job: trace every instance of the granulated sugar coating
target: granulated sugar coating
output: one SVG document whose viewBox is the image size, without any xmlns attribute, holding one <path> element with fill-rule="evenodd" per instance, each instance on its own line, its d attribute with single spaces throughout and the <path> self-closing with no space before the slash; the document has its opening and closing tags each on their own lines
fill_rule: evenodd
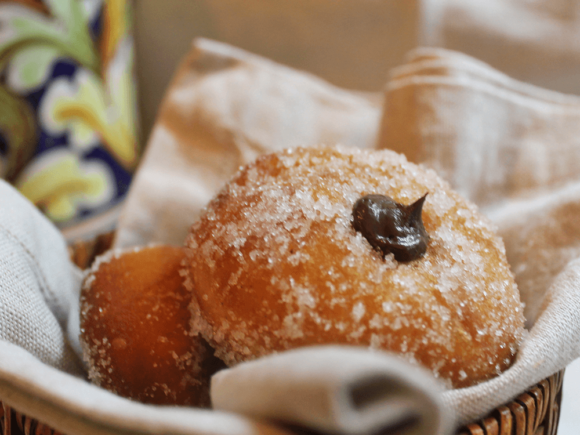
<svg viewBox="0 0 580 435">
<path fill-rule="evenodd" d="M 219 364 L 206 342 L 200 336 L 190 336 L 189 331 L 191 293 L 184 288 L 179 273 L 180 263 L 184 257 L 184 249 L 170 246 L 156 246 L 128 251 L 113 251 L 98 259 L 85 279 L 81 296 L 81 341 L 91 380 L 102 387 L 125 397 L 151 404 L 209 406 L 209 377 Z"/>
<path fill-rule="evenodd" d="M 216 355 L 231 365 L 275 352 L 307 345 L 330 343 L 361 345 L 396 352 L 431 369 L 434 374 L 455 387 L 465 387 L 497 375 L 511 364 L 523 332 L 524 322 L 519 294 L 505 258 L 504 248 L 489 222 L 481 216 L 475 206 L 464 200 L 433 172 L 407 162 L 404 157 L 393 152 L 321 147 L 290 150 L 262 157 L 241 171 L 210 204 L 202 217 L 192 228 L 187 240 L 188 256 L 186 286 L 193 290 L 193 323 L 216 349 Z M 390 253 L 384 259 L 352 225 L 352 209 L 356 199 L 369 194 L 384 194 L 402 204 L 409 204 L 428 193 L 421 216 L 430 238 L 423 258 L 399 264 Z"/>
</svg>

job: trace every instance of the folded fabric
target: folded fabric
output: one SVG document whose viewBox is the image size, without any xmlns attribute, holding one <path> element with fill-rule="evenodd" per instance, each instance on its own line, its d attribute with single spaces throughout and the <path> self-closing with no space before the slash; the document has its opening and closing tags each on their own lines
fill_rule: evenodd
<svg viewBox="0 0 580 435">
<path fill-rule="evenodd" d="M 182 244 L 188 229 L 208 201 L 239 168 L 262 154 L 293 146 L 338 143 L 361 147 L 371 147 L 375 144 L 380 108 L 367 99 L 335 87 L 313 76 L 283 66 L 227 45 L 198 38 L 179 67 L 161 107 L 157 121 L 119 222 L 116 247 L 125 247 L 154 242 Z"/>
<path fill-rule="evenodd" d="M 19 346 L 0 340 L 0 397 L 5 404 L 63 433 L 74 435 L 125 435 L 129 433 L 137 435 L 169 434 L 182 435 L 291 435 L 290 431 L 230 413 L 189 408 L 152 406 L 130 401 L 45 364 Z"/>
<path fill-rule="evenodd" d="M 440 395 L 442 388 L 427 371 L 409 364 L 398 356 L 349 347 L 317 346 L 287 352 L 240 364 L 236 367 L 219 372 L 212 378 L 211 395 L 214 408 L 238 413 L 258 418 L 267 419 L 310 428 L 323 433 L 425 435 L 450 433 L 453 421 L 449 410 L 443 406 Z"/>
<path fill-rule="evenodd" d="M 526 302 L 525 315 L 529 327 L 533 324 L 541 311 L 545 293 L 555 278 L 572 259 L 580 258 L 580 186 L 580 182 L 576 182 L 560 189 L 530 198 L 510 202 L 509 204 L 494 210 L 489 210 L 488 214 L 497 225 L 506 246 L 507 257 L 523 298 Z"/>
<path fill-rule="evenodd" d="M 383 116 L 379 146 L 394 149 L 407 155 L 409 160 L 432 167 L 465 196 L 479 204 L 497 223 L 505 240 L 508 257 L 526 307 L 525 315 L 530 323 L 536 318 L 545 293 L 555 277 L 576 254 L 570 250 L 559 249 L 559 256 L 549 247 L 561 241 L 535 238 L 537 242 L 533 247 L 525 234 L 532 234 L 522 226 L 538 228 L 538 213 L 546 215 L 543 226 L 563 226 L 570 220 L 568 213 L 552 213 L 557 204 L 551 198 L 555 191 L 580 178 L 580 99 L 534 87 L 510 78 L 477 60 L 448 50 L 423 48 L 410 53 L 409 63 L 396 69 L 386 89 L 386 106 Z M 545 263 L 528 264 L 531 255 L 546 259 Z M 559 198 L 565 202 L 574 199 L 563 191 Z M 520 200 L 531 205 L 522 207 Z M 567 246 L 576 242 L 569 240 Z"/>
<path fill-rule="evenodd" d="M 34 355 L 44 363 L 75 375 L 80 375 L 82 371 L 80 360 L 80 347 L 78 339 L 78 298 L 80 287 L 80 273 L 69 260 L 67 247 L 58 229 L 43 216 L 34 205 L 5 181 L 0 181 L 0 339 L 16 344 Z"/>
<path fill-rule="evenodd" d="M 442 49 L 421 49 L 410 53 L 408 64 L 395 70 L 385 92 L 385 106 L 378 146 L 403 152 L 411 161 L 423 163 L 433 168 L 465 196 L 484 207 L 506 200 L 559 186 L 578 177 L 580 166 L 580 98 L 549 91 L 517 81 L 468 56 Z"/>
<path fill-rule="evenodd" d="M 470 388 L 444 392 L 445 401 L 457 412 L 459 422 L 466 423 L 484 415 L 495 407 L 508 401 L 540 380 L 564 368 L 580 355 L 580 325 L 576 320 L 580 307 L 580 263 L 574 260 L 580 256 L 580 228 L 575 218 L 580 198 L 580 99 L 521 83 L 468 56 L 446 50 L 423 48 L 410 53 L 408 63 L 396 69 L 385 91 L 385 105 L 378 145 L 405 153 L 410 160 L 435 169 L 465 196 L 478 203 L 497 225 L 499 233 L 505 240 L 506 252 L 521 294 L 530 334 L 523 342 L 514 365 L 497 378 Z"/>
<path fill-rule="evenodd" d="M 423 12 L 422 17 L 423 43 L 430 46 L 443 47 L 465 53 L 484 61 L 499 70 L 517 79 L 560 92 L 580 94 L 580 83 L 577 78 L 580 67 L 580 6 L 576 0 L 477 0 L 473 1 L 455 0 L 423 0 L 422 5 Z"/>
</svg>

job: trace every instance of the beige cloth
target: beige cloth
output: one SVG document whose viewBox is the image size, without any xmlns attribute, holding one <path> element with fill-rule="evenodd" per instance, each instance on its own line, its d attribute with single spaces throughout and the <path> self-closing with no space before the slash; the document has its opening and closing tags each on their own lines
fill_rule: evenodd
<svg viewBox="0 0 580 435">
<path fill-rule="evenodd" d="M 231 413 L 186 408 L 149 406 L 122 398 L 43 363 L 17 345 L 0 340 L 0 397 L 5 404 L 13 407 L 63 433 L 71 435 L 143 435 L 164 434 L 187 435 L 292 435 L 289 431 Z"/>
<path fill-rule="evenodd" d="M 422 0 L 423 19 L 422 28 L 424 45 L 448 48 L 468 54 L 517 79 L 539 86 L 561 92 L 580 94 L 580 82 L 577 75 L 580 70 L 580 3 L 575 0 Z"/>
<path fill-rule="evenodd" d="M 492 380 L 468 388 L 446 391 L 443 395 L 443 400 L 455 411 L 458 422 L 464 424 L 484 415 L 496 407 L 512 399 L 538 382 L 564 368 L 570 363 L 580 356 L 580 274 L 580 259 L 568 263 L 566 268 L 554 281 L 544 301 L 544 308 L 520 348 L 514 364 L 506 371 Z"/>
<path fill-rule="evenodd" d="M 408 63 L 395 70 L 385 92 L 385 108 L 378 145 L 404 152 L 410 160 L 436 169 L 461 193 L 478 203 L 497 225 L 506 245 L 507 255 L 521 293 L 530 332 L 520 350 L 515 364 L 501 376 L 474 387 L 446 392 L 443 398 L 457 411 L 459 422 L 466 422 L 489 411 L 545 377 L 565 367 L 580 355 L 580 262 L 576 260 L 580 254 L 580 224 L 577 215 L 580 190 L 580 99 L 534 87 L 517 81 L 468 56 L 440 49 L 420 49 L 410 54 Z"/>
<path fill-rule="evenodd" d="M 555 277 L 563 270 L 571 259 L 580 258 L 580 182 L 574 182 L 564 187 L 548 193 L 527 199 L 510 201 L 510 204 L 488 213 L 499 227 L 499 233 L 504 240 L 509 261 L 521 292 L 526 302 L 525 312 L 528 325 L 532 325 L 542 308 L 543 296 Z"/>
<path fill-rule="evenodd" d="M 261 154 L 299 145 L 342 143 L 363 148 L 374 146 L 381 108 L 357 95 L 337 88 L 313 76 L 296 71 L 227 45 L 199 38 L 180 65 L 163 103 L 140 169 L 136 176 L 119 223 L 116 246 L 125 247 L 160 241 L 181 245 L 189 228 L 201 209 L 241 165 L 248 163 Z"/>
<path fill-rule="evenodd" d="M 537 317 L 539 306 L 552 280 L 577 253 L 580 246 L 576 241 L 580 227 L 573 212 L 578 190 L 572 183 L 580 178 L 580 98 L 552 92 L 519 82 L 470 57 L 442 49 L 419 49 L 410 54 L 408 63 L 396 69 L 385 90 L 385 106 L 378 146 L 402 152 L 412 161 L 432 167 L 466 197 L 479 204 L 498 226 L 507 248 L 507 254 L 526 306 L 525 317 L 531 322 Z"/>
<path fill-rule="evenodd" d="M 435 169 L 461 193 L 483 207 L 496 204 L 500 201 L 531 194 L 537 190 L 545 190 L 562 185 L 577 177 L 580 155 L 580 137 L 578 133 L 580 122 L 580 98 L 541 89 L 515 80 L 470 57 L 442 49 L 420 49 L 414 51 L 405 65 L 395 69 L 387 86 L 379 146 L 405 153 L 411 161 L 424 163 Z"/>
<path fill-rule="evenodd" d="M 4 180 L 0 180 L 0 339 L 16 344 L 34 355 L 45 364 L 76 375 L 82 374 L 82 366 L 73 349 L 80 355 L 80 346 L 78 340 L 78 305 L 74 302 L 78 297 L 80 289 L 80 273 L 69 260 L 66 244 L 58 230 L 26 199 Z M 68 339 L 67 332 L 70 328 L 72 341 Z"/>
<path fill-rule="evenodd" d="M 398 356 L 381 352 L 371 353 L 367 349 L 335 346 L 316 346 L 290 351 L 241 364 L 233 368 L 221 371 L 212 377 L 211 396 L 214 408 L 256 417 L 308 427 L 324 433 L 359 434 L 435 435 L 450 433 L 452 428 L 452 414 L 443 405 L 440 395 L 443 389 L 426 370 L 411 366 Z"/>
</svg>

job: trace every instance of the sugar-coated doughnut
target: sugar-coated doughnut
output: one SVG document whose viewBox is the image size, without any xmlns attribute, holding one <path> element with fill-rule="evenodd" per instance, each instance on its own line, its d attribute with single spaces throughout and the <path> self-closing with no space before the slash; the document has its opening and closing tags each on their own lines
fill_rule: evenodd
<svg viewBox="0 0 580 435">
<path fill-rule="evenodd" d="M 184 248 L 159 245 L 124 251 L 111 251 L 98 258 L 85 279 L 81 294 L 81 341 L 91 380 L 98 385 L 125 397 L 146 403 L 172 405 L 209 406 L 209 377 L 219 366 L 218 360 L 213 356 L 213 351 L 201 337 L 189 334 L 190 312 L 188 308 L 192 295 L 183 287 L 182 278 L 179 274 L 180 264 L 184 257 Z"/>
<path fill-rule="evenodd" d="M 198 222 L 193 225 L 187 240 L 186 286 L 194 293 L 192 304 L 193 324 L 216 350 L 216 354 L 229 366 L 274 352 L 313 344 L 336 343 L 359 345 L 396 352 L 408 359 L 430 368 L 435 375 L 454 387 L 469 386 L 494 376 L 511 364 L 522 336 L 524 322 L 519 294 L 506 260 L 502 241 L 494 233 L 492 226 L 471 203 L 463 199 L 432 171 L 408 162 L 403 156 L 390 151 L 366 151 L 336 147 L 316 147 L 290 150 L 264 156 L 242 170 L 209 205 Z M 425 249 L 412 259 L 397 260 L 394 253 L 377 249 L 353 224 L 353 205 L 365 195 L 385 195 L 410 211 L 426 193 L 420 214 L 428 237 L 424 238 Z"/>
</svg>

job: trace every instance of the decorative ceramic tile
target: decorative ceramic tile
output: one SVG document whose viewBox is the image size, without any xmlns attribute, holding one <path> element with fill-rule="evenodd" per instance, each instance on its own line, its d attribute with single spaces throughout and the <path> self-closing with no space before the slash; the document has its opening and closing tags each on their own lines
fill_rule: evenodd
<svg viewBox="0 0 580 435">
<path fill-rule="evenodd" d="M 67 228 L 105 212 L 121 202 L 126 194 L 139 156 L 136 127 L 135 84 L 133 72 L 133 42 L 131 36 L 131 10 L 129 0 L 15 0 L 0 2 L 0 162 L 0 175 L 11 182 L 61 228 Z"/>
</svg>

